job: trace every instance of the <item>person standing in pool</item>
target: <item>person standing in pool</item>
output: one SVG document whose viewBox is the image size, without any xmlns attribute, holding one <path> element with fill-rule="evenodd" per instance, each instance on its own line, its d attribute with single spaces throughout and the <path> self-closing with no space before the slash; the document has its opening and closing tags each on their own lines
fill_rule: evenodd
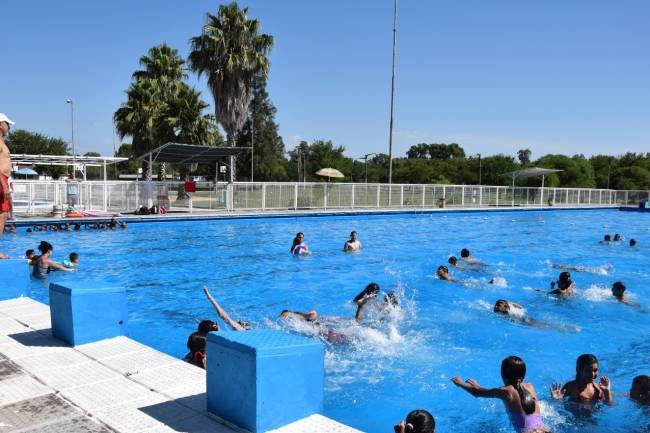
<svg viewBox="0 0 650 433">
<path fill-rule="evenodd" d="M 306 243 L 304 243 L 304 233 L 299 231 L 294 239 L 292 246 L 290 250 L 291 254 L 298 255 L 309 254 L 309 249 Z"/>
<path fill-rule="evenodd" d="M 33 258 L 32 263 L 33 267 L 32 272 L 32 277 L 40 279 L 44 279 L 50 271 L 52 269 L 65 271 L 67 272 L 74 271 L 74 268 L 68 268 L 50 259 L 53 249 L 52 244 L 42 240 L 38 248 L 42 255 Z"/>
<path fill-rule="evenodd" d="M 504 403 L 512 425 L 518 433 L 549 433 L 550 429 L 542 422 L 541 411 L 537 395 L 533 385 L 523 382 L 526 372 L 526 366 L 523 360 L 516 356 L 509 356 L 502 361 L 501 368 L 501 377 L 505 386 L 494 388 L 483 388 L 474 378 L 463 381 L 460 377 L 456 376 L 451 379 L 454 384 L 477 398 L 498 398 Z"/>
<path fill-rule="evenodd" d="M 360 250 L 362 248 L 362 244 L 361 243 L 358 239 L 358 235 L 356 231 L 352 231 L 350 234 L 350 239 L 346 241 L 343 247 L 343 251 L 347 252 L 356 251 Z"/>
<path fill-rule="evenodd" d="M 551 291 L 547 293 L 553 295 L 566 299 L 570 297 L 574 294 L 575 284 L 571 278 L 570 273 L 565 271 L 560 273 L 558 280 L 551 282 Z"/>
<path fill-rule="evenodd" d="M 207 286 L 204 286 L 203 290 L 206 296 L 216 311 L 219 317 L 235 331 L 242 331 L 250 329 L 248 323 L 240 321 L 234 321 L 229 315 L 218 303 L 211 294 Z M 219 331 L 218 324 L 215 330 Z"/>
<path fill-rule="evenodd" d="M 611 383 L 607 376 L 602 376 L 599 383 L 594 382 L 599 375 L 599 365 L 598 360 L 594 354 L 582 354 L 577 358 L 576 365 L 576 375 L 575 380 L 570 381 L 562 386 L 558 383 L 554 383 L 551 388 L 551 396 L 557 400 L 563 400 L 565 397 L 576 403 L 592 405 L 600 401 L 610 404 L 613 402 L 612 396 Z"/>
</svg>

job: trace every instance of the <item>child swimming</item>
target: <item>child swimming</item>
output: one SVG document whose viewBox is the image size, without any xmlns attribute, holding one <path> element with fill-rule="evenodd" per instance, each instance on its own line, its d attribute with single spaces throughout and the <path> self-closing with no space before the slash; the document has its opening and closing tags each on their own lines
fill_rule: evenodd
<svg viewBox="0 0 650 433">
<path fill-rule="evenodd" d="M 69 259 L 68 260 L 64 260 L 63 265 L 67 268 L 74 268 L 78 266 L 79 262 L 79 255 L 75 252 L 74 252 L 69 255 Z"/>
<path fill-rule="evenodd" d="M 582 354 L 577 358 L 576 365 L 576 378 L 562 386 L 558 383 L 554 383 L 551 388 L 551 394 L 554 399 L 558 400 L 562 400 L 567 397 L 574 402 L 593 405 L 599 401 L 607 403 L 613 403 L 610 379 L 606 376 L 602 376 L 599 383 L 594 382 L 599 372 L 599 364 L 595 355 L 591 354 Z"/>
<path fill-rule="evenodd" d="M 564 299 L 568 298 L 574 294 L 575 283 L 573 281 L 569 272 L 565 271 L 565 272 L 560 273 L 558 280 L 551 282 L 551 291 L 547 294 L 555 295 L 559 297 Z"/>
<path fill-rule="evenodd" d="M 218 303 L 211 294 L 207 286 L 204 286 L 203 291 L 206 296 L 216 311 L 219 317 L 226 323 L 230 326 L 232 330 L 237 331 L 242 331 L 250 329 L 248 323 L 240 321 L 234 321 L 222 307 Z M 217 332 L 219 329 L 215 322 Z"/>
<path fill-rule="evenodd" d="M 622 282 L 618 281 L 613 284 L 611 290 L 614 297 L 619 301 L 627 305 L 632 306 L 637 306 L 639 305 L 629 300 L 629 298 L 625 294 L 626 286 Z"/>
<path fill-rule="evenodd" d="M 650 402 L 650 376 L 646 375 L 639 375 L 634 378 L 631 387 L 629 396 L 633 400 L 639 403 L 648 405 Z"/>
<path fill-rule="evenodd" d="M 442 265 L 438 267 L 436 274 L 439 279 L 446 281 L 452 282 L 456 282 L 457 280 L 452 277 L 449 273 L 449 271 L 447 267 L 443 265 Z"/>
<path fill-rule="evenodd" d="M 523 360 L 516 356 L 509 356 L 502 361 L 501 368 L 501 376 L 505 386 L 494 388 L 484 388 L 472 378 L 464 382 L 460 377 L 456 376 L 451 379 L 454 384 L 476 397 L 493 398 L 499 399 L 504 403 L 512 425 L 518 433 L 547 433 L 551 430 L 542 422 L 540 407 L 535 389 L 532 384 L 523 383 L 526 372 L 526 366 Z"/>
<path fill-rule="evenodd" d="M 427 411 L 422 409 L 410 411 L 404 420 L 394 426 L 394 433 L 435 433 L 435 418 Z"/>
</svg>

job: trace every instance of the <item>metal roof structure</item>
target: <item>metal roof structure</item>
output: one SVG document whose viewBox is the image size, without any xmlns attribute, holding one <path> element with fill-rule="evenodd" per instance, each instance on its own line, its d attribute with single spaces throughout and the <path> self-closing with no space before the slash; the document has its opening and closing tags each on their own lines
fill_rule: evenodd
<svg viewBox="0 0 650 433">
<path fill-rule="evenodd" d="M 83 166 L 102 166 L 105 164 L 112 164 L 128 160 L 128 158 L 122 157 L 85 156 L 61 155 L 44 155 L 22 154 L 11 154 L 11 160 L 13 165 L 58 165 L 71 166 L 75 164 Z"/>
<path fill-rule="evenodd" d="M 530 167 L 532 168 L 527 168 L 514 171 L 502 174 L 501 176 L 506 176 L 515 178 L 519 177 L 523 178 L 541 176 L 545 176 L 552 173 L 564 171 L 557 169 L 550 169 L 535 167 Z"/>
<path fill-rule="evenodd" d="M 512 186 L 513 190 L 512 199 L 512 206 L 514 206 L 514 197 L 515 179 L 518 177 L 524 178 L 542 176 L 541 191 L 541 196 L 540 203 L 544 202 L 543 201 L 544 195 L 544 181 L 546 175 L 558 172 L 562 172 L 564 170 L 556 169 L 550 169 L 535 167 L 531 167 L 510 172 L 502 174 L 501 176 L 505 176 L 512 177 Z"/>
<path fill-rule="evenodd" d="M 181 164 L 202 163 L 209 163 L 225 157 L 239 154 L 244 150 L 248 150 L 248 147 L 220 147 L 196 145 L 177 143 L 170 142 L 162 145 L 157 148 L 138 157 L 138 159 L 154 162 L 161 162 Z"/>
<path fill-rule="evenodd" d="M 128 160 L 128 158 L 122 157 L 85 156 L 69 155 L 50 155 L 18 154 L 11 154 L 11 160 L 13 165 L 18 166 L 50 165 L 59 166 L 69 166 L 73 167 L 73 173 L 78 170 L 82 172 L 84 181 L 86 178 L 86 167 L 91 166 L 100 167 L 104 167 L 103 173 L 105 182 L 107 178 L 106 167 L 109 164 L 113 164 Z"/>
</svg>

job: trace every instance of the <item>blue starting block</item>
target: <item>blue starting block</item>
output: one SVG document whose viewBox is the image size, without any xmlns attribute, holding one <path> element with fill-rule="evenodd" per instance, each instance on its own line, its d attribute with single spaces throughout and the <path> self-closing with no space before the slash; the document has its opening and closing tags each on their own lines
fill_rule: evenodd
<svg viewBox="0 0 650 433">
<path fill-rule="evenodd" d="M 49 292 L 50 310 L 53 336 L 74 346 L 123 335 L 126 335 L 127 325 L 126 291 L 122 288 L 89 288 L 73 283 L 66 283 L 67 287 L 50 282 Z"/>
<path fill-rule="evenodd" d="M 324 347 L 322 343 L 305 337 L 271 329 L 249 331 L 213 332 L 208 334 L 206 349 L 207 377 L 207 407 L 208 411 L 236 425 L 254 433 L 260 433 L 280 427 L 323 410 L 324 374 Z"/>
</svg>

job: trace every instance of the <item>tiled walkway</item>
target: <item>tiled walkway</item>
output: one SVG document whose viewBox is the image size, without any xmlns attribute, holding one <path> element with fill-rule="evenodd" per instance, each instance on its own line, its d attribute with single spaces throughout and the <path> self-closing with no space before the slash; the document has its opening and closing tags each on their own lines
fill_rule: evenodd
<svg viewBox="0 0 650 433">
<path fill-rule="evenodd" d="M 160 433 L 164 432 L 229 433 L 239 430 L 227 426 L 207 413 L 205 409 L 205 371 L 125 337 L 119 337 L 79 346 L 71 347 L 51 336 L 49 307 L 28 298 L 20 298 L 0 302 L 0 433 L 18 432 Z M 274 431 L 279 433 L 358 433 L 358 431 L 318 415 L 315 415 Z"/>
</svg>

